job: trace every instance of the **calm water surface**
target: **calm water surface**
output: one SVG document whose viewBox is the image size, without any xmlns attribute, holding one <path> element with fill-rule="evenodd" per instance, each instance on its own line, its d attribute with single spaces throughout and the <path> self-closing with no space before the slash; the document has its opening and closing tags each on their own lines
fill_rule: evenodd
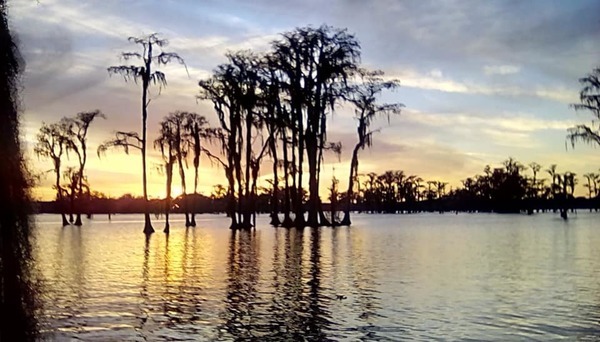
<svg viewBox="0 0 600 342">
<path fill-rule="evenodd" d="M 200 215 L 197 228 L 184 229 L 182 217 L 175 216 L 171 234 L 166 237 L 160 229 L 147 240 L 142 233 L 142 215 L 99 216 L 80 227 L 60 227 L 59 216 L 41 215 L 37 217 L 36 259 L 43 276 L 44 337 L 53 340 L 119 341 L 306 340 L 424 340 L 599 340 L 600 333 L 600 214 L 581 212 L 564 222 L 556 214 L 522 215 L 468 214 L 376 215 L 355 215 L 353 227 L 296 230 L 270 227 L 266 216 L 260 217 L 256 231 L 232 233 L 224 216 Z M 162 228 L 162 223 L 156 220 L 154 228 Z"/>
</svg>

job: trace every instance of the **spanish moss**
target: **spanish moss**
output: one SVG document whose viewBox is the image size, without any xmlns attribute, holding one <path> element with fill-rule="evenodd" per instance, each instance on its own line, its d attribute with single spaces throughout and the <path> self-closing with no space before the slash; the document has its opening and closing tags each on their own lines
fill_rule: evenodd
<svg viewBox="0 0 600 342">
<path fill-rule="evenodd" d="M 31 225 L 29 221 L 29 183 L 19 140 L 18 83 L 22 64 L 17 46 L 10 33 L 8 25 L 6 0 L 0 0 L 0 149 L 4 158 L 0 158 L 0 226 L 0 341 L 27 341 L 36 340 L 37 324 L 34 314 L 36 306 L 32 260 Z"/>
</svg>

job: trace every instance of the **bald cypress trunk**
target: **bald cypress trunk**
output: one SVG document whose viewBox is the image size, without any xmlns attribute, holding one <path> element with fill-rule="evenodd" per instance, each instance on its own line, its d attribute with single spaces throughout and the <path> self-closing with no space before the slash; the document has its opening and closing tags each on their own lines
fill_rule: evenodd
<svg viewBox="0 0 600 342">
<path fill-rule="evenodd" d="M 285 129 L 282 131 L 283 147 L 283 157 L 284 163 L 283 167 L 284 175 L 284 187 L 285 185 L 284 194 L 284 206 L 283 211 L 284 215 L 284 219 L 282 223 L 282 227 L 289 227 L 293 226 L 293 222 L 290 216 L 291 206 L 290 200 L 291 198 L 289 179 L 289 167 L 288 148 L 287 137 Z"/>
<path fill-rule="evenodd" d="M 278 163 L 277 150 L 276 146 L 275 139 L 271 139 L 269 144 L 273 160 L 273 186 L 271 202 L 271 219 L 270 224 L 274 226 L 279 226 L 281 223 L 278 216 L 279 210 L 279 194 L 278 171 Z"/>
<path fill-rule="evenodd" d="M 344 212 L 344 216 L 340 224 L 343 225 L 351 225 L 350 213 L 351 209 L 351 204 L 353 193 L 354 180 L 356 176 L 358 167 L 358 151 L 361 145 L 359 142 L 355 147 L 353 151 L 349 178 L 348 185 L 348 189 L 346 195 Z"/>
</svg>

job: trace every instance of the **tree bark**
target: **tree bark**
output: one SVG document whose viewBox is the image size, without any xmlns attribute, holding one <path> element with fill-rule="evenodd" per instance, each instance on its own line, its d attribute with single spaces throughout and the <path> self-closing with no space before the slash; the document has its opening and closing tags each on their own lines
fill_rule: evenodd
<svg viewBox="0 0 600 342">
<path fill-rule="evenodd" d="M 149 44 L 148 59 L 146 62 L 146 69 L 143 77 L 142 94 L 142 145 L 141 150 L 142 158 L 143 180 L 143 194 L 145 203 L 144 222 L 144 228 L 143 232 L 146 234 L 150 234 L 155 233 L 151 223 L 150 214 L 150 208 L 147 190 L 147 176 L 146 159 L 147 127 L 147 96 L 150 74 L 150 66 L 152 54 L 152 43 Z"/>
<path fill-rule="evenodd" d="M 279 200 L 278 169 L 278 165 L 277 150 L 276 146 L 275 139 L 271 139 L 269 143 L 271 152 L 273 159 L 273 186 L 271 202 L 271 219 L 270 224 L 274 226 L 279 226 L 281 223 L 278 215 L 279 211 L 278 206 L 279 208 Z"/>
<path fill-rule="evenodd" d="M 167 234 L 170 232 L 170 228 L 169 217 L 171 205 L 171 194 L 172 182 L 173 162 L 170 155 L 171 151 L 169 151 L 169 156 L 170 160 L 168 162 L 166 166 L 166 174 L 167 178 L 166 183 L 166 188 L 165 211 L 165 226 L 163 232 Z"/>
<path fill-rule="evenodd" d="M 285 185 L 284 194 L 284 210 L 283 208 L 284 215 L 284 219 L 282 223 L 282 227 L 293 227 L 293 222 L 290 216 L 291 208 L 290 197 L 291 199 L 289 180 L 289 170 L 288 147 L 287 138 L 285 128 L 282 132 L 283 146 L 283 156 L 284 160 L 283 164 L 284 180 L 284 187 Z"/>
<path fill-rule="evenodd" d="M 351 204 L 353 193 L 354 180 L 356 176 L 358 167 L 358 152 L 360 148 L 361 144 L 359 142 L 355 147 L 353 151 L 349 178 L 348 185 L 348 189 L 346 195 L 346 201 L 344 211 L 344 216 L 340 224 L 347 226 L 351 225 L 350 213 L 351 209 Z"/>
<path fill-rule="evenodd" d="M 315 134 L 309 130 L 306 134 L 306 148 L 309 167 L 309 190 L 308 213 L 307 225 L 311 227 L 318 227 L 319 224 L 318 219 L 318 193 L 317 170 L 317 143 Z"/>
<path fill-rule="evenodd" d="M 298 117 L 298 163 L 296 172 L 298 173 L 298 180 L 295 191 L 296 191 L 296 210 L 295 225 L 299 228 L 303 228 L 306 224 L 304 217 L 303 194 L 303 166 L 304 156 L 305 140 L 303 128 L 302 115 L 301 109 L 299 109 Z"/>
<path fill-rule="evenodd" d="M 84 140 L 81 140 L 82 156 L 82 160 L 80 164 L 78 184 L 78 196 L 79 196 L 77 208 L 76 219 L 74 225 L 77 226 L 82 226 L 82 222 L 81 218 L 83 197 L 83 181 L 84 169 L 87 157 L 86 144 Z"/>
</svg>

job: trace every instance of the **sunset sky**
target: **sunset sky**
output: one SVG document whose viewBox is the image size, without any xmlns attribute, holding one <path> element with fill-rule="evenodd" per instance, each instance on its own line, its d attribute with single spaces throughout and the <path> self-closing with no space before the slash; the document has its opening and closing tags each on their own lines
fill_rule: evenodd
<svg viewBox="0 0 600 342">
<path fill-rule="evenodd" d="M 559 172 L 572 171 L 580 175 L 600 169 L 600 149 L 578 144 L 573 150 L 565 141 L 566 129 L 577 123 L 591 123 L 590 113 L 575 113 L 568 105 L 577 101 L 580 86 L 577 80 L 600 64 L 600 1 L 460 1 L 339 0 L 325 1 L 210 1 L 148 1 L 8 0 L 10 25 L 18 40 L 26 65 L 22 83 L 22 132 L 28 159 L 36 172 L 52 169 L 49 161 L 39 160 L 31 151 L 41 122 L 51 123 L 81 111 L 100 109 L 107 115 L 107 120 L 100 120 L 91 127 L 88 175 L 92 188 L 115 197 L 125 193 L 141 194 L 141 158 L 115 150 L 99 160 L 95 153 L 98 144 L 111 137 L 113 130 L 140 130 L 140 87 L 116 77 L 109 77 L 106 67 L 121 64 L 118 56 L 121 51 L 133 51 L 136 47 L 127 42 L 127 37 L 159 32 L 171 42 L 165 50 L 179 53 L 186 61 L 189 73 L 177 65 L 164 68 L 169 84 L 158 97 L 155 91 L 149 110 L 149 141 L 154 140 L 160 119 L 174 110 L 188 110 L 204 115 L 216 126 L 216 117 L 210 104 L 196 101 L 198 80 L 207 77 L 213 68 L 225 61 L 224 52 L 242 49 L 265 51 L 278 34 L 300 26 L 325 24 L 348 29 L 362 44 L 362 66 L 380 70 L 401 81 L 401 88 L 384 96 L 383 101 L 403 103 L 406 107 L 399 117 L 374 123 L 383 130 L 375 137 L 373 149 L 361 153 L 359 173 L 400 169 L 427 179 L 444 180 L 457 187 L 464 178 L 481 172 L 486 163 L 496 167 L 510 155 L 525 164 L 535 161 L 546 167 L 556 162 Z M 351 150 L 356 140 L 351 109 L 343 107 L 331 118 L 329 140 L 343 142 L 343 159 L 327 158 L 322 181 L 326 187 L 332 172 L 346 184 Z M 152 197 L 164 197 L 164 180 L 158 169 L 160 154 L 152 150 L 149 161 L 149 190 Z M 222 170 L 204 160 L 201 169 L 201 191 L 208 195 L 214 184 L 225 183 Z M 46 177 L 34 191 L 36 198 L 52 199 L 51 177 Z M 264 165 L 262 177 L 270 177 L 270 167 Z"/>
</svg>

